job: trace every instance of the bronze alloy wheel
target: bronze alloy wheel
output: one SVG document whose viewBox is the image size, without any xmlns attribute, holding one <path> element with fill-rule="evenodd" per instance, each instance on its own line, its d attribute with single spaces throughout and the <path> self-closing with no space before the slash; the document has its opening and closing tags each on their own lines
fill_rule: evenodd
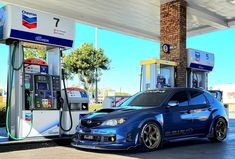
<svg viewBox="0 0 235 159">
<path fill-rule="evenodd" d="M 161 133 L 159 128 L 157 124 L 152 122 L 145 124 L 143 128 L 142 127 L 141 136 L 143 146 L 147 148 L 149 150 L 157 149 L 159 146 L 161 142 Z"/>
<path fill-rule="evenodd" d="M 216 123 L 215 126 L 215 135 L 217 140 L 220 141 L 224 140 L 226 138 L 227 134 L 227 125 L 224 119 L 220 118 L 219 118 Z"/>
<path fill-rule="evenodd" d="M 214 135 L 213 137 L 209 137 L 208 139 L 213 142 L 221 142 L 226 138 L 227 134 L 227 123 L 225 119 L 223 118 L 218 118 L 214 124 Z"/>
</svg>

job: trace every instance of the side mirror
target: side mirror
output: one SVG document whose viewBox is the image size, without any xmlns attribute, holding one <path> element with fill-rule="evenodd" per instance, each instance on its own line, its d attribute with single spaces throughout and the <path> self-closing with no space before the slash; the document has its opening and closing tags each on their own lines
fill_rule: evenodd
<svg viewBox="0 0 235 159">
<path fill-rule="evenodd" d="M 227 109 L 229 106 L 229 104 L 224 104 L 224 107 Z"/>
<path fill-rule="evenodd" d="M 167 108 L 174 107 L 178 106 L 179 104 L 179 102 L 177 101 L 169 101 L 168 104 Z"/>
</svg>

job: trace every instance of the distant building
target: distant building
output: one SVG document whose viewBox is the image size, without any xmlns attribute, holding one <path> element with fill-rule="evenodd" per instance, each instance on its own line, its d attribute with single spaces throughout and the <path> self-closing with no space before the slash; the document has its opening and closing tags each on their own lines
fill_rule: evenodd
<svg viewBox="0 0 235 159">
<path fill-rule="evenodd" d="M 104 88 L 99 90 L 98 98 L 98 102 L 101 103 L 103 102 L 101 101 L 103 101 L 105 97 L 110 96 L 108 97 L 123 96 L 130 96 L 130 94 L 125 92 L 119 92 L 113 89 L 109 88 Z"/>
<path fill-rule="evenodd" d="M 115 90 L 108 88 L 104 88 L 106 89 L 100 89 L 98 93 L 98 103 L 102 103 L 105 97 L 108 96 L 115 96 L 115 92 L 117 92 Z"/>
<path fill-rule="evenodd" d="M 220 85 L 214 85 L 210 87 L 209 88 L 213 90 L 219 90 L 223 91 L 223 102 L 226 103 L 235 103 L 235 84 L 222 84 Z"/>
<path fill-rule="evenodd" d="M 230 105 L 229 106 L 229 118 L 235 118 L 235 84 L 223 84 L 219 85 L 215 85 L 209 88 L 215 90 L 219 90 L 223 91 L 223 103 Z"/>
</svg>

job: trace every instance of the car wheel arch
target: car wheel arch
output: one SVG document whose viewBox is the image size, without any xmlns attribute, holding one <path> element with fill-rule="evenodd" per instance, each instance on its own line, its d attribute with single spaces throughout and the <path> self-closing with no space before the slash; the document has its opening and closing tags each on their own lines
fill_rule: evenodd
<svg viewBox="0 0 235 159">
<path fill-rule="evenodd" d="M 158 125 L 161 129 L 162 131 L 162 127 L 163 127 L 161 123 L 159 123 L 161 122 L 155 119 L 157 118 L 151 117 L 153 118 L 148 118 L 144 120 L 141 122 L 140 123 L 138 126 L 139 129 L 143 127 L 144 125 L 145 124 L 149 122 L 153 122 L 157 124 L 158 124 Z"/>
<path fill-rule="evenodd" d="M 226 118 L 222 116 L 218 116 L 214 119 L 213 123 L 214 125 L 216 121 L 220 118 L 224 119 L 226 123 L 227 127 L 228 126 L 228 122 Z"/>
<path fill-rule="evenodd" d="M 228 126 L 228 122 L 227 119 L 223 116 L 219 116 L 219 115 L 215 117 L 213 121 L 213 125 L 219 118 L 223 118 Z"/>
<path fill-rule="evenodd" d="M 149 120 L 145 120 L 142 124 L 139 125 L 138 140 L 137 143 L 141 142 L 139 140 L 139 139 L 141 131 L 145 124 L 152 122 L 156 124 L 157 124 L 160 129 L 160 130 L 162 137 L 164 137 L 163 134 L 163 128 L 161 124 L 157 121 L 153 119 L 147 119 Z"/>
</svg>

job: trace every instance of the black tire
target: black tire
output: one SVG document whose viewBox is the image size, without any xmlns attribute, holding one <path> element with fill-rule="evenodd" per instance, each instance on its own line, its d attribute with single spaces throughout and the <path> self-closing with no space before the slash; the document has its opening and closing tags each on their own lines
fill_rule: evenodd
<svg viewBox="0 0 235 159">
<path fill-rule="evenodd" d="M 154 122 L 148 122 L 144 124 L 140 132 L 140 139 L 139 137 L 140 143 L 140 147 L 142 151 L 153 151 L 160 148 L 162 143 L 162 133 L 160 127 Z"/>
<path fill-rule="evenodd" d="M 213 133 L 213 137 L 209 137 L 208 139 L 213 142 L 222 142 L 227 136 L 227 121 L 226 123 L 225 119 L 221 118 L 218 118 L 214 124 L 213 127 L 214 132 Z"/>
</svg>

